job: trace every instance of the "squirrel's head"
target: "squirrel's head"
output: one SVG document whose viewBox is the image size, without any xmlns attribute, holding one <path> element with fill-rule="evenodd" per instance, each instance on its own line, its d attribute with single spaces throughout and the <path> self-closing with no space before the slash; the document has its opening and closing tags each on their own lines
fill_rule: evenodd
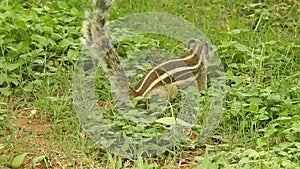
<svg viewBox="0 0 300 169">
<path fill-rule="evenodd" d="M 192 52 L 206 61 L 212 58 L 212 57 L 214 53 L 212 46 L 207 42 L 203 42 L 195 39 L 190 39 L 187 44 L 188 50 L 192 51 Z"/>
</svg>

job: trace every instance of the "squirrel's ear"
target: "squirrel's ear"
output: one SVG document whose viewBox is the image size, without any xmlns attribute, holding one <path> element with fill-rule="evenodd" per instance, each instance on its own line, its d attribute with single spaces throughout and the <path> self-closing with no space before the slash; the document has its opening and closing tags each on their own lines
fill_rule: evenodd
<svg viewBox="0 0 300 169">
<path fill-rule="evenodd" d="M 188 50 L 189 50 L 193 49 L 193 45 L 194 47 L 197 42 L 196 39 L 191 38 L 191 39 L 188 40 L 187 44 Z"/>
<path fill-rule="evenodd" d="M 203 46 L 203 48 L 202 53 L 206 60 L 207 59 L 208 60 L 212 58 L 214 54 L 213 48 L 212 45 L 207 42 L 205 42 Z"/>
</svg>

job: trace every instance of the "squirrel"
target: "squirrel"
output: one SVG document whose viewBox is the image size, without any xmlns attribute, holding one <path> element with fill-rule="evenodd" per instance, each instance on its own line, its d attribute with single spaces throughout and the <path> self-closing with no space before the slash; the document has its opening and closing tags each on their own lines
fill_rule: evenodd
<svg viewBox="0 0 300 169">
<path fill-rule="evenodd" d="M 207 60 L 211 55 L 212 47 L 206 42 L 200 42 L 194 39 L 190 39 L 187 44 L 189 51 L 183 54 L 177 59 L 170 60 L 160 64 L 148 71 L 139 81 L 137 85 L 133 88 L 131 90 L 134 96 L 146 96 L 155 93 L 161 94 L 161 96 L 170 100 L 175 96 L 178 88 L 182 88 L 187 87 L 190 81 L 196 80 L 199 90 L 203 90 L 207 89 Z M 175 93 L 169 93 L 168 89 L 172 89 L 169 91 Z"/>
<path fill-rule="evenodd" d="M 83 30 L 84 36 L 82 40 L 82 43 L 85 48 L 91 51 L 94 56 L 99 57 L 103 62 L 102 67 L 107 73 L 110 79 L 122 86 L 121 97 L 127 97 L 126 94 L 129 95 L 127 99 L 132 99 L 139 96 L 148 96 L 153 94 L 157 94 L 160 96 L 170 100 L 175 98 L 179 88 L 187 86 L 189 82 L 195 80 L 197 83 L 199 91 L 207 89 L 207 61 L 212 55 L 212 46 L 207 42 L 201 42 L 195 39 L 190 39 L 187 44 L 189 50 L 187 53 L 183 54 L 177 59 L 167 61 L 156 66 L 147 72 L 139 81 L 135 87 L 130 86 L 124 70 L 120 66 L 120 58 L 118 54 L 111 44 L 106 33 L 106 29 L 108 25 L 109 14 L 115 1 L 113 0 L 93 0 L 93 11 L 87 14 L 87 18 L 83 23 Z M 125 87 L 128 90 L 124 90 Z M 120 93 L 118 93 L 119 97 Z"/>
</svg>

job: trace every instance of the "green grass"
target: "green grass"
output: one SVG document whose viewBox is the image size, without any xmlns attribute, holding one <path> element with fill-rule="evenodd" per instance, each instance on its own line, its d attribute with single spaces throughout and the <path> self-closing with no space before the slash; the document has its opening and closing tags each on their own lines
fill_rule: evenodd
<svg viewBox="0 0 300 169">
<path fill-rule="evenodd" d="M 117 0 L 115 7 L 111 15 L 111 19 L 115 19 L 135 13 L 152 11 L 169 13 L 180 17 L 193 23 L 207 35 L 215 46 L 218 55 L 221 59 L 226 73 L 226 101 L 225 110 L 220 123 L 212 138 L 207 141 L 205 145 L 198 145 L 194 148 L 177 149 L 175 155 L 169 154 L 162 158 L 130 159 L 124 159 L 101 150 L 86 136 L 77 118 L 72 102 L 72 86 L 73 70 L 80 52 L 81 23 L 84 18 L 84 10 L 91 7 L 90 2 L 76 1 L 29 1 L 20 0 L 0 2 L 0 139 L 0 168 L 18 164 L 16 159 L 20 153 L 28 153 L 24 159 L 22 167 L 27 169 L 30 165 L 49 166 L 56 168 L 181 168 L 185 167 L 200 168 L 296 168 L 300 166 L 300 92 L 300 50 L 299 25 L 300 3 L 296 1 L 273 1 L 257 3 L 253 1 L 248 3 L 232 1 L 203 1 L 193 0 L 155 1 Z M 145 34 L 143 38 L 136 37 L 120 44 L 118 50 L 123 54 L 130 54 L 138 49 L 156 47 L 177 52 L 182 51 L 182 47 L 176 48 L 177 42 L 164 37 L 159 37 L 160 43 L 152 39 L 158 37 Z M 109 99 L 109 95 L 102 94 L 109 87 L 106 80 L 102 80 L 99 87 L 103 92 L 98 95 L 102 100 Z M 99 76 L 105 79 L 105 75 L 101 71 Z"/>
</svg>

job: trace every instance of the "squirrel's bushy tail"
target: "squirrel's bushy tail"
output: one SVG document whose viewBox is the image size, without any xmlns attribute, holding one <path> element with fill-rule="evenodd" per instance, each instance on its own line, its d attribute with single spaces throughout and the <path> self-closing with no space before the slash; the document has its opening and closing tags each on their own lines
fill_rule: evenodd
<svg viewBox="0 0 300 169">
<path fill-rule="evenodd" d="M 108 21 L 109 14 L 111 10 L 114 0 L 93 0 L 93 11 L 87 13 L 86 20 L 83 24 L 83 28 L 84 38 L 88 41 L 93 41 L 93 39 L 94 35 L 106 28 L 105 27 Z"/>
<path fill-rule="evenodd" d="M 108 38 L 107 32 L 108 26 L 108 20 L 111 9 L 114 3 L 114 0 L 93 0 L 93 11 L 88 13 L 86 19 L 83 23 L 83 31 L 84 37 L 82 38 L 82 42 L 84 49 L 88 50 L 93 57 L 95 57 L 101 61 L 101 66 L 108 74 L 112 92 L 114 99 L 116 107 L 122 108 L 126 107 L 126 105 L 129 99 L 129 94 L 130 90 L 128 80 L 124 70 L 120 64 L 120 57 L 111 44 Z"/>
<path fill-rule="evenodd" d="M 83 23 L 83 32 L 84 36 L 82 39 L 82 43 L 85 49 L 88 49 L 93 55 L 97 57 L 104 62 L 103 68 L 111 75 L 118 67 L 120 63 L 119 57 L 117 53 L 113 48 L 107 36 L 106 31 L 108 23 L 109 14 L 114 3 L 114 0 L 93 0 L 93 11 L 87 13 L 86 19 Z"/>
</svg>

